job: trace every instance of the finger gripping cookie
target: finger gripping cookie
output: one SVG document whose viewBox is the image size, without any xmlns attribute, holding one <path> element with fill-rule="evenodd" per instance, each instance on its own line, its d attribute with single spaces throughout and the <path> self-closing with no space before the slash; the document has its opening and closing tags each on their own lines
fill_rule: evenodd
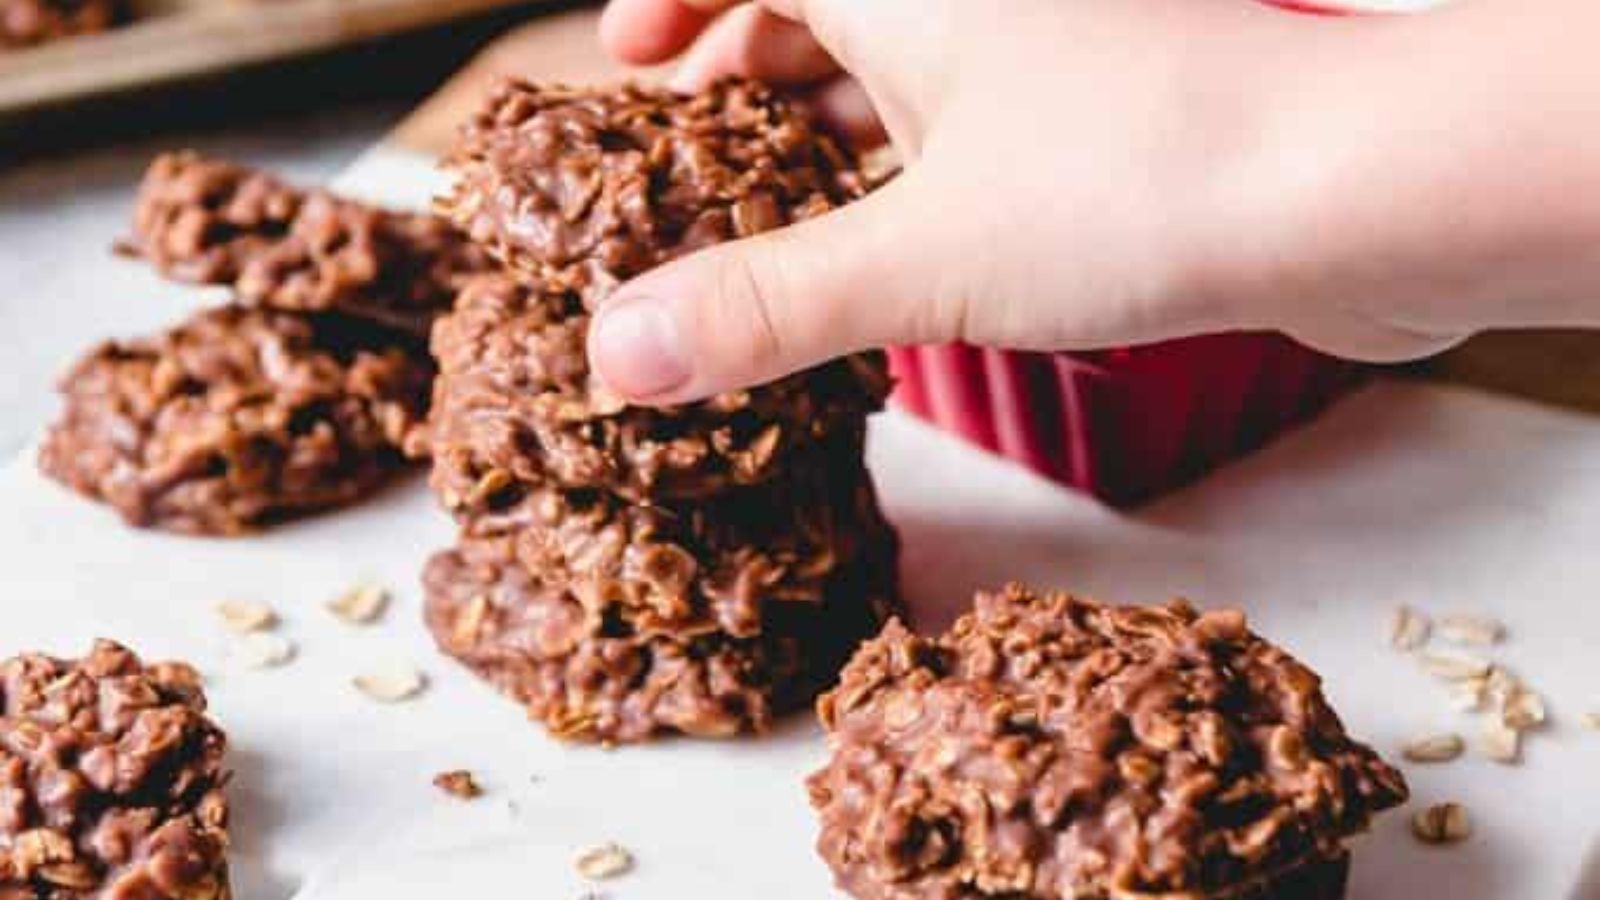
<svg viewBox="0 0 1600 900">
<path fill-rule="evenodd" d="M 446 165 L 456 176 L 455 186 L 437 203 L 440 211 L 531 284 L 559 283 L 605 294 L 616 283 L 694 249 L 753 235 L 822 214 L 863 195 L 868 187 L 853 155 L 820 130 L 800 106 L 751 81 L 729 80 L 692 96 L 638 85 L 589 89 L 542 85 L 512 79 L 502 82 L 465 129 Z"/>
<path fill-rule="evenodd" d="M 708 497 L 730 489 L 766 482 L 824 443 L 860 434 L 866 415 L 882 407 L 890 385 L 882 354 L 863 354 L 828 363 L 761 386 L 672 407 L 629 406 L 592 376 L 584 347 L 590 318 L 573 291 L 529 289 L 504 276 L 481 276 L 466 283 L 452 313 L 440 320 L 432 335 L 432 351 L 441 366 L 426 449 L 434 459 L 433 482 L 449 508 L 463 514 L 477 513 L 494 488 L 526 483 L 604 489 L 631 499 Z"/>
</svg>

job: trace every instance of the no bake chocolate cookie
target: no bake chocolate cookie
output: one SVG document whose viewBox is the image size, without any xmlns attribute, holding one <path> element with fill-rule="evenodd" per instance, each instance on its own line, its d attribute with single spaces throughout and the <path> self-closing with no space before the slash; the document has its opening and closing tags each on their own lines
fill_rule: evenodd
<svg viewBox="0 0 1600 900">
<path fill-rule="evenodd" d="M 864 354 L 829 363 L 750 390 L 722 394 L 702 402 L 672 407 L 629 407 L 592 377 L 584 350 L 589 318 L 571 292 L 527 289 L 500 275 L 471 279 L 458 299 L 455 310 L 435 327 L 431 347 L 442 368 L 425 447 L 434 457 L 433 483 L 451 510 L 474 514 L 489 491 L 509 481 L 609 490 L 627 497 L 697 498 L 772 478 L 823 441 L 861 434 L 865 415 L 881 407 L 890 385 L 882 354 Z"/>
<path fill-rule="evenodd" d="M 1146 896 L 1188 900 L 1337 900 L 1343 893 L 1348 837 L 1366 828 L 1373 814 L 1404 802 L 1408 791 L 1400 774 L 1350 737 L 1322 695 L 1318 677 L 1284 651 L 1252 634 L 1237 611 L 1200 612 L 1181 602 L 1162 608 L 1111 607 L 1061 594 L 1038 595 L 1017 586 L 978 596 L 976 609 L 939 638 L 918 638 L 895 622 L 858 652 L 818 708 L 830 735 L 831 761 L 808 782 L 821 821 L 820 851 L 846 892 L 868 900 L 997 897 L 1046 900 Z"/>
<path fill-rule="evenodd" d="M 68 37 L 105 31 L 118 24 L 127 16 L 126 4 L 118 0 L 0 0 L 0 53 L 45 43 Z"/>
<path fill-rule="evenodd" d="M 861 196 L 867 188 L 854 156 L 818 129 L 804 109 L 749 81 L 729 80 L 693 96 L 639 86 L 591 89 L 536 85 L 518 80 L 504 81 L 465 128 L 447 164 L 458 179 L 437 208 L 531 283 L 572 285 L 591 295 L 676 256 L 715 243 L 748 236 L 821 214 Z"/>
<path fill-rule="evenodd" d="M 60 900 L 226 900 L 230 896 L 225 852 L 228 845 L 224 734 L 207 718 L 198 675 L 186 665 L 173 663 L 145 665 L 127 648 L 102 640 L 84 658 L 70 661 L 32 653 L 0 662 L 0 889 L 0 897 Z"/>
<path fill-rule="evenodd" d="M 741 638 L 758 635 L 773 603 L 819 604 L 842 573 L 863 560 L 893 565 L 883 552 L 894 545 L 895 535 L 880 511 L 870 479 L 857 460 L 827 470 L 805 469 L 755 490 L 743 490 L 702 502 L 666 505 L 633 504 L 601 491 L 578 492 L 544 489 L 529 492 L 507 518 L 470 521 L 468 531 L 502 528 L 509 520 L 517 557 L 546 584 L 568 591 L 589 610 L 594 621 L 620 616 L 636 634 L 688 637 L 718 631 Z M 881 621 L 889 610 L 874 611 Z"/>
<path fill-rule="evenodd" d="M 253 169 L 188 153 L 171 153 L 158 157 L 150 166 L 139 189 L 132 235 L 118 245 L 121 251 L 144 258 L 170 279 L 191 283 L 229 285 L 244 303 L 281 310 L 342 313 L 425 334 L 434 317 L 449 308 L 461 276 L 490 268 L 487 256 L 464 240 L 461 234 L 437 216 L 384 210 L 321 190 L 301 190 Z"/>
<path fill-rule="evenodd" d="M 291 515 L 347 502 L 365 495 L 405 464 L 400 449 L 406 434 L 424 415 L 431 365 L 420 353 L 394 345 L 394 335 L 375 333 L 369 324 L 331 316 L 309 317 L 233 306 L 202 311 L 182 324 L 153 338 L 101 344 L 78 362 L 61 382 L 65 410 L 46 436 L 39 459 L 43 472 L 80 492 L 114 506 L 130 524 L 190 533 L 232 534 Z"/>
<path fill-rule="evenodd" d="M 620 612 L 597 617 L 572 593 L 547 585 L 517 558 L 509 538 L 466 538 L 431 560 L 424 574 L 427 624 L 440 648 L 519 702 L 558 737 L 583 741 L 630 742 L 672 732 L 704 737 L 726 737 L 765 730 L 774 715 L 802 704 L 828 683 L 852 648 L 878 625 L 894 594 L 893 545 L 869 553 L 833 577 L 814 603 L 767 603 L 758 636 L 736 637 L 717 631 L 676 635 L 639 633 Z"/>
</svg>

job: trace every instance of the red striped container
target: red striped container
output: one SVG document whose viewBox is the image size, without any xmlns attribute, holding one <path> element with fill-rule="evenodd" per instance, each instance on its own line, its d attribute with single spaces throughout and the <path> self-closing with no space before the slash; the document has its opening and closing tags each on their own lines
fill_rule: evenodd
<svg viewBox="0 0 1600 900">
<path fill-rule="evenodd" d="M 890 363 L 899 383 L 893 400 L 901 407 L 1044 476 L 1118 505 L 1132 505 L 1194 480 L 1212 468 L 1256 449 L 1287 429 L 1308 420 L 1364 377 L 1362 367 L 1319 354 L 1276 334 L 1231 334 L 1186 339 L 1147 346 L 1092 353 L 1030 353 L 951 345 L 891 348 Z"/>
<path fill-rule="evenodd" d="M 1365 377 L 1362 367 L 1322 355 L 1275 334 L 1235 334 L 1195 338 L 1098 353 L 1022 353 L 957 345 L 891 348 L 891 365 L 899 381 L 894 400 L 900 406 L 984 448 L 1016 461 L 1044 476 L 1119 505 L 1132 505 L 1187 483 L 1215 467 L 1257 449 L 1282 432 L 1308 420 Z M 1317 15 L 1342 15 L 1426 7 L 1432 0 L 1339 3 L 1322 0 L 1262 0 L 1288 10 Z"/>
</svg>

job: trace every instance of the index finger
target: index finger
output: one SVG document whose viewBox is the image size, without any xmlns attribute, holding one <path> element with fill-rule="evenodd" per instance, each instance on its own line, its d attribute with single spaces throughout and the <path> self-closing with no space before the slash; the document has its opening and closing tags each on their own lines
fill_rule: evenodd
<svg viewBox="0 0 1600 900">
<path fill-rule="evenodd" d="M 600 40 L 607 52 L 623 62 L 640 65 L 664 62 L 678 55 L 700 35 L 721 10 L 733 5 L 741 0 L 611 0 L 603 11 L 600 23 Z"/>
</svg>

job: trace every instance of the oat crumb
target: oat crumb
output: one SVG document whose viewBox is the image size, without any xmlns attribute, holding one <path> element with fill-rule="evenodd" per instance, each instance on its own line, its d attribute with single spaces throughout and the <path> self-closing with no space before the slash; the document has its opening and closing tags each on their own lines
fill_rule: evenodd
<svg viewBox="0 0 1600 900">
<path fill-rule="evenodd" d="M 471 772 L 467 770 L 450 770 L 435 775 L 432 784 L 449 795 L 462 799 L 473 799 L 482 795 L 483 791 Z"/>
</svg>

